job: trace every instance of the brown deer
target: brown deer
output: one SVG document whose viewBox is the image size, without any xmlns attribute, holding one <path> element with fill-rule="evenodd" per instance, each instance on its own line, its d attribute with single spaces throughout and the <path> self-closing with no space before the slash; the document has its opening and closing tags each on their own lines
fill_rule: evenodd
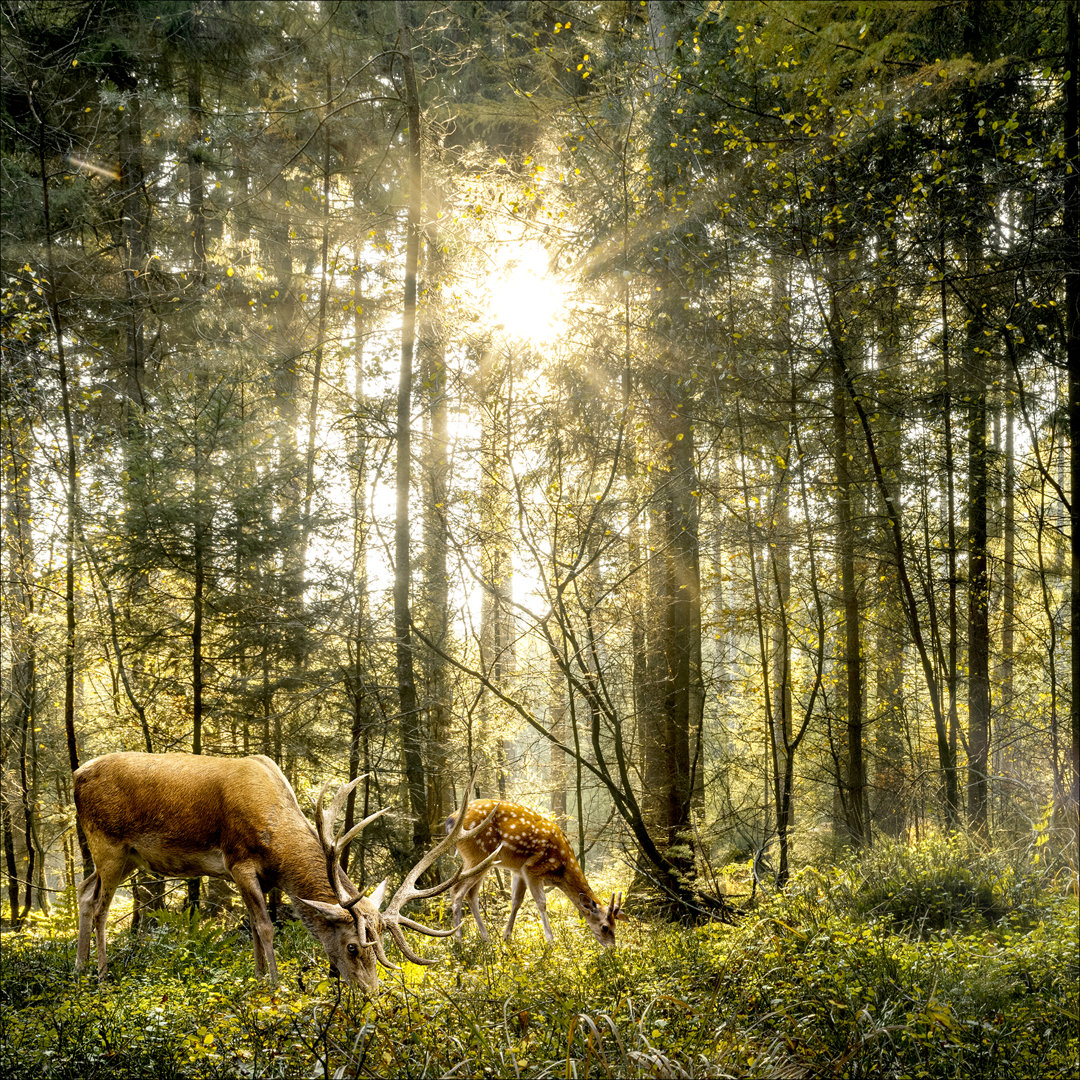
<svg viewBox="0 0 1080 1080">
<path fill-rule="evenodd" d="M 376 961 L 393 970 L 382 943 L 383 933 L 389 933 L 404 956 L 418 964 L 437 963 L 414 953 L 401 928 L 440 938 L 453 932 L 428 928 L 400 913 L 408 901 L 439 894 L 467 875 L 484 872 L 489 865 L 460 866 L 450 878 L 426 890 L 414 887 L 420 876 L 463 835 L 458 827 L 420 860 L 382 911 L 386 880 L 366 898 L 341 869 L 340 856 L 350 842 L 386 809 L 369 815 L 342 835 L 333 836 L 334 823 L 348 795 L 361 778 L 341 786 L 326 810 L 323 805 L 327 784 L 318 795 L 315 827 L 302 813 L 288 780 L 269 757 L 216 758 L 202 755 L 119 752 L 92 759 L 74 772 L 74 798 L 96 868 L 78 888 L 79 924 L 76 971 L 89 961 L 91 930 L 95 934 L 99 980 L 107 975 L 106 918 L 115 890 L 136 867 L 173 877 L 212 876 L 233 878 L 250 915 L 256 972 L 277 981 L 272 925 L 265 901 L 266 890 L 278 885 L 289 896 L 295 910 L 329 957 L 331 972 L 349 985 L 374 990 L 379 982 Z M 464 821 L 469 808 L 467 793 L 459 817 Z"/>
<path fill-rule="evenodd" d="M 525 806 L 493 800 L 480 800 L 445 821 L 448 835 L 458 835 L 455 842 L 466 871 L 453 886 L 453 920 L 455 932 L 460 938 L 463 901 L 467 899 L 483 940 L 488 941 L 488 931 L 477 900 L 482 881 L 492 865 L 502 866 L 512 873 L 511 910 L 503 938 L 509 942 L 517 913 L 527 888 L 538 907 L 546 941 L 554 940 L 547 915 L 545 888 L 558 887 L 568 896 L 602 946 L 609 947 L 615 944 L 615 920 L 628 918 L 621 911 L 622 894 L 614 894 L 605 908 L 597 901 L 566 838 L 557 824 Z M 458 833 L 464 823 L 467 833 Z"/>
</svg>

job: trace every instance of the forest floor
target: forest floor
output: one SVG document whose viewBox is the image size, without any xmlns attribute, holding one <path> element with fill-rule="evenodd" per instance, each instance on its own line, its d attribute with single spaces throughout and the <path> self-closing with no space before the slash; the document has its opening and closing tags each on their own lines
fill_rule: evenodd
<svg viewBox="0 0 1080 1080">
<path fill-rule="evenodd" d="M 238 913 L 200 922 L 165 912 L 156 928 L 133 937 L 117 905 L 111 931 L 109 981 L 74 976 L 75 926 L 71 915 L 34 916 L 19 932 L 5 931 L 0 959 L 0 1074 L 8 1078 L 333 1077 L 1076 1077 L 1079 1071 L 1078 922 L 1075 869 L 976 850 L 954 840 L 911 849 L 888 848 L 840 867 L 801 870 L 784 893 L 766 897 L 734 925 L 683 927 L 635 918 L 620 927 L 618 947 L 603 952 L 558 896 L 550 903 L 556 941 L 546 947 L 532 906 L 523 907 L 512 944 L 481 945 L 470 922 L 460 946 L 422 940 L 425 955 L 446 957 L 438 966 L 383 973 L 381 992 L 370 998 L 325 978 L 326 957 L 298 923 L 289 922 L 275 938 L 281 981 L 275 989 L 254 977 L 250 938 Z M 501 899 L 488 895 L 495 927 Z"/>
</svg>

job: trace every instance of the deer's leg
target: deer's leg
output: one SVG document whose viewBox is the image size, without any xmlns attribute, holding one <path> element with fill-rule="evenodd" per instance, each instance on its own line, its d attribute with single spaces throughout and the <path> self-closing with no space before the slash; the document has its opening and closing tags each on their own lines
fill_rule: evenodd
<svg viewBox="0 0 1080 1080">
<path fill-rule="evenodd" d="M 477 877 L 471 878 L 459 882 L 452 888 L 452 920 L 455 932 L 455 939 L 462 939 L 463 908 L 465 901 L 469 900 L 470 908 L 476 918 L 476 910 L 473 906 L 472 894 L 478 892 L 487 872 L 486 870 Z M 483 924 L 478 917 L 478 925 L 482 928 Z"/>
<path fill-rule="evenodd" d="M 546 941 L 551 942 L 553 938 L 546 910 L 547 905 L 542 880 L 523 874 L 521 879 L 527 883 L 530 892 L 539 911 Z"/>
<path fill-rule="evenodd" d="M 456 939 L 460 940 L 462 935 L 463 907 L 465 896 L 472 883 L 468 881 L 454 888 L 452 894 L 452 922 Z"/>
<path fill-rule="evenodd" d="M 488 942 L 489 935 L 479 902 L 479 895 L 482 882 L 486 874 L 482 874 L 473 882 L 469 886 L 465 893 L 470 909 L 477 924 L 482 942 Z M 460 899 L 458 899 L 458 908 L 460 911 Z"/>
<path fill-rule="evenodd" d="M 515 872 L 512 874 L 511 907 L 510 914 L 504 935 L 504 939 L 509 943 L 517 913 L 524 898 L 526 887 L 526 882 L 523 874 Z"/>
<path fill-rule="evenodd" d="M 79 971 L 89 958 L 89 942 L 92 925 L 97 953 L 97 965 L 99 982 L 105 978 L 107 971 L 106 936 L 108 910 L 116 890 L 130 869 L 126 852 L 121 846 L 92 852 L 96 869 L 80 885 L 78 891 L 80 923 L 76 962 L 76 967 Z"/>
<path fill-rule="evenodd" d="M 99 874 L 94 869 L 79 885 L 77 891 L 79 919 L 78 941 L 75 968 L 76 972 L 83 970 L 89 958 L 91 936 L 92 932 L 94 899 L 99 880 Z"/>
<path fill-rule="evenodd" d="M 264 894 L 254 866 L 248 863 L 239 863 L 228 868 L 237 885 L 251 921 L 255 967 L 258 975 L 268 975 L 271 983 L 276 985 L 278 977 L 273 946 L 274 929 L 267 908 Z"/>
</svg>

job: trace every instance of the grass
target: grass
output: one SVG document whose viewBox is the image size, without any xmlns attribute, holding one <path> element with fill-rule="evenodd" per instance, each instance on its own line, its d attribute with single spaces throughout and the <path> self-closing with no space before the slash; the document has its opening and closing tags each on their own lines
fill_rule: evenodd
<svg viewBox="0 0 1080 1080">
<path fill-rule="evenodd" d="M 688 929 L 633 920 L 621 928 L 618 948 L 604 952 L 576 919 L 552 897 L 554 944 L 545 945 L 534 910 L 523 908 L 511 945 L 482 945 L 468 922 L 463 945 L 423 941 L 422 950 L 446 961 L 428 968 L 407 964 L 400 973 L 384 973 L 382 991 L 370 999 L 325 978 L 326 958 L 302 928 L 292 922 L 276 935 L 281 984 L 273 989 L 254 977 L 250 941 L 236 919 L 195 925 L 177 915 L 138 940 L 122 929 L 111 931 L 109 984 L 73 974 L 75 928 L 69 917 L 41 918 L 21 933 L 5 933 L 0 961 L 0 1072 L 7 1077 L 720 1077 L 725 1076 L 1076 1077 L 1078 1068 L 1077 902 L 1074 891 L 1044 874 L 1017 875 L 1000 860 L 978 863 L 968 891 L 948 885 L 976 861 L 930 847 L 913 858 L 883 851 L 843 867 L 801 872 L 784 895 L 771 897 L 733 928 L 718 924 Z M 926 916 L 912 896 L 936 913 L 944 894 L 969 898 L 948 904 L 949 919 Z"/>
</svg>

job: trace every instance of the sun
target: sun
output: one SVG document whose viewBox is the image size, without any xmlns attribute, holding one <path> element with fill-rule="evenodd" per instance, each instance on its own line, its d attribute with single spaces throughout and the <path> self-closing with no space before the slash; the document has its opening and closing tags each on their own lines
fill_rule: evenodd
<svg viewBox="0 0 1080 1080">
<path fill-rule="evenodd" d="M 538 345 L 554 340 L 560 331 L 566 296 L 566 286 L 549 269 L 549 255 L 540 244 L 532 242 L 510 241 L 498 245 L 492 254 L 491 265 L 483 284 L 483 309 L 490 326 L 522 340 Z"/>
</svg>

